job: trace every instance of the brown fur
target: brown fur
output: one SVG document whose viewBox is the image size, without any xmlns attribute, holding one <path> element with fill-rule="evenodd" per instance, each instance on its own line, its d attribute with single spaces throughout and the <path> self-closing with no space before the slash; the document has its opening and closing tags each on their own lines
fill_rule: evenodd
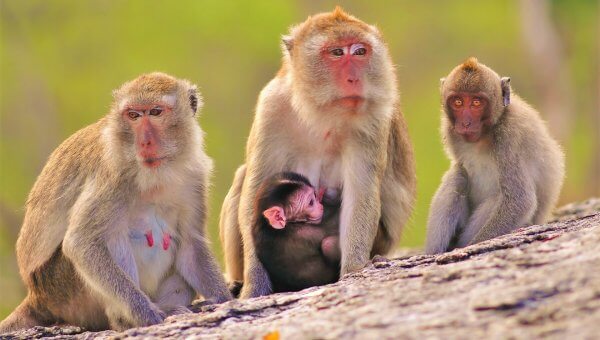
<svg viewBox="0 0 600 340">
<path fill-rule="evenodd" d="M 221 274 L 204 238 L 208 181 L 213 162 L 203 152 L 202 132 L 197 124 L 191 102 L 194 98 L 198 102 L 195 86 L 162 73 L 151 73 L 127 83 L 114 92 L 115 100 L 109 113 L 97 122 L 73 134 L 54 151 L 30 192 L 23 224 L 16 247 L 20 273 L 28 289 L 28 297 L 0 326 L 0 333 L 33 326 L 66 323 L 82 326 L 93 330 L 110 328 L 119 329 L 153 324 L 162 321 L 165 315 L 190 303 L 193 291 L 216 301 L 231 299 Z M 162 103 L 166 100 L 173 103 L 173 112 L 163 118 L 169 127 L 163 133 L 164 153 L 170 157 L 157 170 L 146 170 L 135 157 L 134 133 L 123 120 L 122 109 L 130 104 Z M 172 255 L 166 255 L 171 267 L 164 273 L 170 277 L 148 279 L 143 275 L 153 275 L 152 270 L 143 273 L 141 265 L 134 256 L 133 240 L 128 231 L 131 216 L 148 217 L 143 209 L 153 209 L 153 217 L 161 216 L 174 237 Z M 164 217 L 164 211 L 178 212 L 176 219 Z M 155 280 L 159 290 L 146 290 Z"/>
<path fill-rule="evenodd" d="M 283 38 L 284 63 L 278 74 L 261 92 L 246 149 L 246 164 L 237 172 L 232 186 L 223 204 L 220 226 L 229 279 L 245 281 L 241 296 L 245 298 L 267 294 L 272 291 L 271 282 L 252 245 L 251 227 L 256 193 L 261 183 L 278 172 L 290 171 L 302 174 L 316 187 L 343 189 L 340 221 L 342 252 L 341 275 L 363 267 L 373 252 L 386 254 L 398 240 L 403 226 L 411 214 L 415 193 L 415 176 L 412 148 L 399 107 L 395 71 L 386 46 L 376 28 L 337 9 L 333 12 L 318 14 L 291 28 L 289 34 Z M 340 91 L 331 74 L 325 71 L 321 54 L 324 44 L 334 44 L 349 38 L 368 45 L 372 52 L 361 79 L 364 85 L 365 101 L 363 106 L 351 109 L 333 105 Z"/>
<path fill-rule="evenodd" d="M 471 58 L 457 67 L 442 81 L 442 138 L 445 144 L 447 153 L 452 163 L 432 201 L 429 216 L 426 247 L 427 253 L 438 253 L 486 240 L 510 232 L 515 229 L 526 225 L 543 223 L 556 203 L 564 177 L 564 156 L 559 145 L 550 135 L 538 112 L 511 91 L 508 78 L 502 78 L 490 68 Z M 468 143 L 455 131 L 450 109 L 446 104 L 449 96 L 461 92 L 487 95 L 489 102 L 488 107 L 491 125 L 483 130 L 483 135 L 478 142 Z M 505 104 L 504 96 L 510 96 L 510 101 Z"/>
</svg>

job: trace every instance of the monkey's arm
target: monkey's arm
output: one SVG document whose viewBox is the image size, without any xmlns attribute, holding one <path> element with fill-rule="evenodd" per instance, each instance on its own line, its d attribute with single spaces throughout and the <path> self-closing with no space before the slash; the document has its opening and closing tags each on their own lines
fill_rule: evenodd
<svg viewBox="0 0 600 340">
<path fill-rule="evenodd" d="M 220 238 L 225 260 L 225 268 L 229 281 L 243 281 L 243 249 L 242 238 L 239 225 L 239 217 L 238 215 L 240 203 L 240 197 L 245 176 L 246 168 L 245 164 L 238 168 L 235 173 L 233 182 L 222 204 L 219 224 Z"/>
<path fill-rule="evenodd" d="M 495 209 L 491 211 L 491 215 L 487 221 L 469 244 L 474 244 L 502 235 L 509 233 L 516 228 L 521 227 L 524 222 L 530 220 L 535 211 L 537 203 L 536 199 L 535 186 L 533 180 L 526 171 L 518 155 L 518 148 L 505 146 L 504 149 L 497 147 L 496 154 L 499 170 L 500 197 Z"/>
<path fill-rule="evenodd" d="M 239 213 L 240 223 L 240 229 L 242 236 L 244 256 L 244 282 L 242 290 L 240 294 L 240 298 L 248 298 L 272 294 L 272 285 L 268 273 L 258 258 L 255 247 L 251 231 L 251 227 L 253 212 L 253 200 L 256 196 L 260 181 L 256 170 L 252 173 L 249 165 L 244 184 L 240 201 Z"/>
<path fill-rule="evenodd" d="M 177 266 L 178 271 L 189 285 L 206 299 L 216 303 L 220 303 L 233 299 L 228 289 L 222 274 L 204 238 L 200 237 L 183 237 L 178 253 Z"/>
<path fill-rule="evenodd" d="M 223 276 L 208 245 L 205 237 L 206 229 L 208 193 L 208 182 L 206 176 L 201 176 L 200 180 L 193 190 L 199 195 L 195 198 L 196 204 L 183 211 L 180 216 L 179 228 L 181 233 L 181 242 L 178 251 L 178 255 L 176 265 L 178 271 L 186 282 L 198 293 L 205 298 L 217 303 L 227 301 L 233 299 L 228 289 Z"/>
<path fill-rule="evenodd" d="M 467 175 L 463 168 L 457 164 L 453 164 L 443 177 L 442 182 L 435 194 L 430 207 L 427 228 L 427 237 L 425 251 L 428 254 L 436 254 L 444 252 L 448 250 L 451 242 L 456 233 L 458 228 L 465 225 L 469 214 L 468 202 L 467 198 L 468 192 L 468 184 Z"/>
<path fill-rule="evenodd" d="M 72 216 L 62 246 L 63 253 L 73 264 L 77 271 L 93 289 L 98 292 L 107 300 L 108 304 L 119 306 L 123 311 L 123 316 L 131 315 L 133 324 L 141 326 L 150 325 L 162 322 L 164 315 L 136 285 L 133 281 L 112 257 L 107 245 L 107 237 L 111 227 L 116 223 L 116 216 L 121 216 L 120 204 L 125 205 L 126 203 L 114 198 L 115 194 L 103 192 L 97 192 L 93 185 L 88 185 L 72 209 Z M 121 260 L 133 259 L 133 256 L 121 256 Z M 121 237 L 127 237 L 126 233 Z"/>
<path fill-rule="evenodd" d="M 367 136 L 360 137 L 353 140 L 368 141 L 364 144 L 375 150 L 366 150 L 357 145 L 351 145 L 345 154 L 343 160 L 343 183 L 342 201 L 340 217 L 340 245 L 342 254 L 341 269 L 341 275 L 358 270 L 368 262 L 378 229 L 381 210 L 380 186 L 383 173 L 383 166 L 385 158 L 384 150 L 379 149 L 376 140 L 386 140 L 380 136 L 370 142 Z"/>
</svg>

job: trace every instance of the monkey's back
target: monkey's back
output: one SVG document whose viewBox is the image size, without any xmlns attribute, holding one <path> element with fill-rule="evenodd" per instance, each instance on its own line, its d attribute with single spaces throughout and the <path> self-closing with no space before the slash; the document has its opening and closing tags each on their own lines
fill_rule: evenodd
<svg viewBox="0 0 600 340">
<path fill-rule="evenodd" d="M 514 139 L 512 147 L 519 155 L 535 183 L 538 205 L 536 213 L 531 222 L 535 224 L 543 223 L 556 203 L 564 179 L 565 167 L 564 154 L 560 145 L 550 134 L 547 124 L 536 110 L 515 94 L 512 94 L 511 101 L 512 106 L 506 116 L 507 121 L 500 130 L 497 137 L 505 140 Z"/>
<path fill-rule="evenodd" d="M 69 221 L 69 214 L 65 214 L 73 205 L 81 192 L 85 180 L 94 172 L 98 173 L 102 171 L 100 159 L 103 153 L 103 146 L 101 142 L 101 129 L 104 124 L 104 119 L 78 131 L 69 137 L 54 150 L 37 179 L 28 197 L 23 224 L 16 245 L 17 259 L 23 280 L 28 281 L 32 272 L 48 261 L 60 244 L 66 232 Z"/>
</svg>

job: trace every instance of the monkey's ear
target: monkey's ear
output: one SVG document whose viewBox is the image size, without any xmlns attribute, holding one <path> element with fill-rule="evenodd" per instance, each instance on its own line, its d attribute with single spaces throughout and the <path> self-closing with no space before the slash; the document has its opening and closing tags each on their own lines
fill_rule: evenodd
<svg viewBox="0 0 600 340">
<path fill-rule="evenodd" d="M 285 227 L 286 223 L 286 219 L 284 211 L 282 207 L 277 206 L 273 206 L 273 207 L 267 209 L 263 212 L 263 216 L 269 221 L 269 223 L 273 228 L 278 229 L 282 229 Z"/>
<path fill-rule="evenodd" d="M 194 86 L 188 90 L 188 94 L 189 102 L 190 107 L 194 113 L 194 116 L 198 111 L 198 109 L 202 107 L 202 99 L 199 94 L 196 87 Z"/>
<path fill-rule="evenodd" d="M 440 86 L 442 87 L 443 86 L 446 79 L 447 78 L 440 78 Z"/>
<path fill-rule="evenodd" d="M 293 37 L 292 39 L 291 35 L 284 35 L 286 36 L 282 36 L 282 45 L 285 49 L 291 55 L 293 47 Z"/>
<path fill-rule="evenodd" d="M 501 85 L 503 101 L 503 104 L 506 108 L 510 103 L 510 77 L 502 77 L 501 80 Z"/>
</svg>

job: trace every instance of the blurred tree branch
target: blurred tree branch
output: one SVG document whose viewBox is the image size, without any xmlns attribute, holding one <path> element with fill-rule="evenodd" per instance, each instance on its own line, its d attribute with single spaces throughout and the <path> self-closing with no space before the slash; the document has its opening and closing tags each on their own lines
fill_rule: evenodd
<svg viewBox="0 0 600 340">
<path fill-rule="evenodd" d="M 551 17 L 551 10 L 548 0 L 520 0 L 520 13 L 523 36 L 530 63 L 535 77 L 535 86 L 542 99 L 540 110 L 548 122 L 552 133 L 563 145 L 569 138 L 572 132 L 574 111 L 572 96 L 573 92 L 568 69 L 565 63 L 565 57 L 562 43 Z"/>
</svg>

